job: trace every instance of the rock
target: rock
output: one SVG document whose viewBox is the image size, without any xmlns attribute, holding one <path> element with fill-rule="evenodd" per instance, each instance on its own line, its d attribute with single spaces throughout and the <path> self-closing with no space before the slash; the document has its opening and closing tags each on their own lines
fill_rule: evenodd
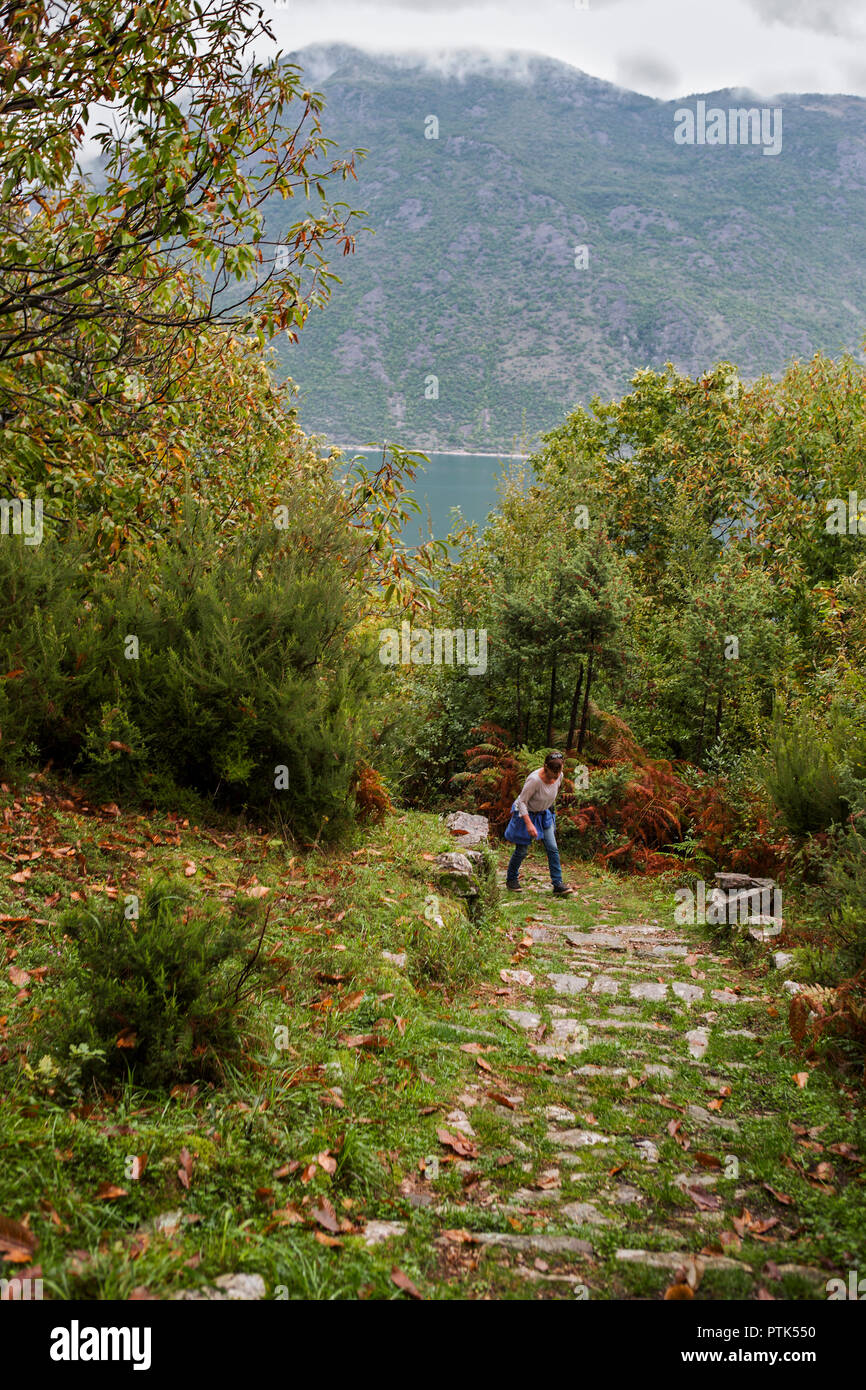
<svg viewBox="0 0 866 1390">
<path fill-rule="evenodd" d="M 486 842 L 489 834 L 489 823 L 486 817 L 460 811 L 447 814 L 445 823 L 452 834 L 460 837 L 462 845 L 468 847 Z"/>
<path fill-rule="evenodd" d="M 508 1018 L 518 1026 L 528 1031 L 533 1031 L 539 1027 L 541 1023 L 541 1016 L 527 1011 L 511 1009 L 506 1009 L 504 1012 Z"/>
<path fill-rule="evenodd" d="M 613 1137 L 587 1130 L 577 1129 L 571 1129 L 563 1131 L 549 1130 L 547 1138 L 553 1142 L 572 1149 L 615 1143 L 617 1139 Z"/>
<path fill-rule="evenodd" d="M 780 970 L 786 969 L 794 962 L 794 954 L 781 951 L 773 952 L 772 959 L 773 965 L 775 969 Z"/>
<path fill-rule="evenodd" d="M 689 1032 L 685 1035 L 691 1057 L 700 1059 L 707 1050 L 709 1039 L 707 1032 L 703 1029 L 696 1029 Z"/>
<path fill-rule="evenodd" d="M 553 983 L 553 988 L 558 994 L 573 995 L 580 993 L 588 987 L 590 978 L 568 974 L 556 974 L 552 973 L 547 976 Z"/>
<path fill-rule="evenodd" d="M 575 1075 L 598 1076 L 622 1076 L 627 1075 L 627 1068 L 623 1067 L 606 1066 L 597 1064 L 587 1064 L 576 1069 Z"/>
<path fill-rule="evenodd" d="M 642 1202 L 645 1196 L 636 1188 L 627 1184 L 621 1184 L 617 1188 L 611 1199 L 616 1205 L 628 1205 Z"/>
<path fill-rule="evenodd" d="M 669 1079 L 673 1077 L 674 1073 L 673 1069 L 664 1064 L 646 1064 L 643 1069 L 646 1075 L 652 1077 L 658 1077 L 664 1079 Z"/>
<path fill-rule="evenodd" d="M 718 872 L 713 875 L 718 888 L 727 893 L 731 890 L 754 889 L 772 889 L 775 885 L 775 881 L 771 878 L 759 878 L 744 874 L 728 872 Z"/>
<path fill-rule="evenodd" d="M 732 1133 L 739 1133 L 739 1126 L 735 1120 L 715 1113 L 711 1113 L 699 1105 L 690 1105 L 687 1109 L 687 1115 L 697 1123 L 727 1130 Z"/>
<path fill-rule="evenodd" d="M 444 888 L 458 896 L 467 897 L 478 896 L 478 886 L 473 866 L 466 855 L 455 852 L 439 853 L 436 858 L 436 876 Z"/>
<path fill-rule="evenodd" d="M 634 1141 L 640 1157 L 644 1162 L 655 1164 L 659 1162 L 659 1152 L 657 1147 L 654 1142 L 648 1139 Z"/>
<path fill-rule="evenodd" d="M 544 1111 L 545 1117 L 549 1120 L 567 1123 L 575 1118 L 572 1111 L 563 1106 L 553 1104 L 547 1106 Z"/>
<path fill-rule="evenodd" d="M 599 947 L 611 950 L 625 952 L 627 948 L 627 941 L 621 937 L 609 933 L 595 932 L 585 934 L 573 932 L 566 932 L 566 939 L 569 944 L 579 948 L 590 948 Z"/>
<path fill-rule="evenodd" d="M 394 953 L 383 950 L 381 953 L 383 959 L 396 967 L 401 969 L 406 967 L 407 961 L 407 954 L 405 951 L 398 953 Z"/>
<path fill-rule="evenodd" d="M 798 994 L 802 987 L 799 983 L 792 980 L 785 980 L 783 983 L 783 989 L 792 995 Z"/>
<path fill-rule="evenodd" d="M 596 979 L 592 987 L 592 994 L 605 994 L 616 995 L 618 991 L 618 982 L 610 976 L 600 975 Z"/>
<path fill-rule="evenodd" d="M 215 1287 L 210 1286 L 180 1291 L 172 1297 L 180 1301 L 256 1301 L 265 1298 L 265 1284 L 261 1275 L 236 1273 L 218 1276 L 214 1281 Z"/>
<path fill-rule="evenodd" d="M 502 1246 L 521 1251 L 530 1251 L 542 1254 L 577 1254 L 592 1256 L 594 1252 L 592 1247 L 588 1242 L 574 1237 L 545 1235 L 541 1233 L 521 1235 L 513 1233 L 484 1232 L 472 1234 L 473 1241 L 485 1245 Z"/>
<path fill-rule="evenodd" d="M 758 918 L 748 927 L 748 935 L 753 939 L 760 942 L 768 941 L 781 934 L 783 929 L 781 925 L 775 923 L 775 919 L 767 918 Z"/>
<path fill-rule="evenodd" d="M 363 1233 L 365 1245 L 374 1246 L 382 1243 L 390 1239 L 405 1235 L 407 1228 L 404 1223 L 380 1220 L 368 1221 Z"/>
<path fill-rule="evenodd" d="M 723 1270 L 744 1270 L 751 1275 L 751 1270 L 748 1265 L 725 1256 L 709 1255 L 695 1256 L 687 1252 L 650 1251 L 635 1249 L 620 1249 L 615 1252 L 614 1258 L 620 1262 L 637 1263 L 652 1268 L 675 1271 L 682 1267 L 688 1268 L 691 1264 L 700 1267 Z"/>
<path fill-rule="evenodd" d="M 668 985 L 655 982 L 641 982 L 628 985 L 631 997 L 658 1003 L 666 998 Z"/>
<path fill-rule="evenodd" d="M 718 1174 L 691 1174 L 681 1173 L 676 1175 L 673 1181 L 676 1186 L 680 1188 L 701 1187 L 712 1187 L 716 1185 L 718 1181 Z"/>
<path fill-rule="evenodd" d="M 601 1214 L 592 1202 L 574 1202 L 560 1207 L 561 1214 L 576 1224 L 582 1225 L 607 1226 L 613 1224 L 610 1219 Z"/>
<path fill-rule="evenodd" d="M 446 1122 L 454 1129 L 458 1130 L 468 1137 L 475 1137 L 475 1133 L 465 1112 L 459 1109 L 455 1109 L 448 1113 L 446 1117 Z"/>
<path fill-rule="evenodd" d="M 520 985 L 527 988 L 534 983 L 534 977 L 529 971 L 523 970 L 515 970 L 503 969 L 499 974 L 504 983 L 512 983 Z"/>
<path fill-rule="evenodd" d="M 723 990 L 715 990 L 711 992 L 712 998 L 718 1002 L 727 1004 L 738 1002 L 739 996 L 731 991 L 725 989 Z"/>
<path fill-rule="evenodd" d="M 675 996 L 687 1003 L 692 1003 L 703 998 L 704 992 L 702 988 L 685 982 L 674 981 L 671 987 Z"/>
</svg>

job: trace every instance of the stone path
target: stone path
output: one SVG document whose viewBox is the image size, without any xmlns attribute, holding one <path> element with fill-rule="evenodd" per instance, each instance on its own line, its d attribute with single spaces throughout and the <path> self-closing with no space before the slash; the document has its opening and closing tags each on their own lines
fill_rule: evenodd
<svg viewBox="0 0 866 1390">
<path fill-rule="evenodd" d="M 498 1026 L 519 1060 L 486 1049 L 479 1076 L 460 1096 L 461 1114 L 473 1134 L 488 1133 L 491 1119 L 510 1131 L 504 1173 L 519 1164 L 522 1184 L 501 1196 L 495 1175 L 482 1178 L 473 1158 L 458 1165 L 480 1208 L 509 1218 L 500 1232 L 479 1228 L 460 1238 L 495 1253 L 519 1279 L 548 1281 L 561 1297 L 629 1297 L 636 1270 L 656 1295 L 671 1282 L 728 1279 L 727 1291 L 706 1296 L 732 1297 L 787 1296 L 778 1282 L 791 1274 L 808 1287 L 827 1281 L 828 1271 L 788 1261 L 784 1264 L 745 1258 L 735 1226 L 744 1208 L 762 1211 L 773 1204 L 750 1170 L 742 1126 L 758 1119 L 745 1087 L 758 1062 L 762 1040 L 751 1024 L 773 1004 L 730 960 L 709 947 L 700 931 L 668 922 L 602 922 L 582 930 L 576 899 L 552 899 L 541 875 L 527 875 L 525 893 L 503 898 L 515 952 L 512 969 L 502 972 L 501 1007 L 477 1010 L 485 1031 Z M 777 1204 L 770 1225 L 783 1241 L 795 1232 L 796 1222 Z M 529 1097 L 529 1077 L 539 1077 L 548 1103 L 538 1104 Z M 541 1167 L 520 1135 L 535 1136 L 544 1157 Z M 448 1230 L 438 1238 L 447 1245 L 456 1235 Z M 554 1257 L 567 1267 L 548 1272 Z M 781 995 L 782 976 L 772 986 Z"/>
</svg>

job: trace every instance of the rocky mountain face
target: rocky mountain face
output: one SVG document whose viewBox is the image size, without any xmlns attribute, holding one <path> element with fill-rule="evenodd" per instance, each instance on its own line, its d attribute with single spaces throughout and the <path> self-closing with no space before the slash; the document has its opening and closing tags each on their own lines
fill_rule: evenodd
<svg viewBox="0 0 866 1390">
<path fill-rule="evenodd" d="M 669 361 L 690 374 L 731 359 L 745 378 L 779 372 L 790 358 L 859 349 L 866 325 L 866 103 L 855 97 L 795 95 L 765 100 L 729 90 L 661 102 L 616 87 L 554 60 L 525 54 L 497 60 L 475 53 L 439 59 L 372 56 L 343 46 L 321 46 L 292 56 L 326 97 L 325 128 L 341 150 L 359 146 L 369 151 L 343 196 L 368 213 L 356 255 L 333 265 L 343 280 L 325 313 L 313 312 L 297 346 L 279 343 L 280 364 L 299 383 L 303 425 L 345 444 L 389 439 L 430 449 L 510 449 L 558 423 L 574 404 L 622 393 L 635 370 Z M 291 203 L 268 212 L 268 235 L 276 239 L 298 214 Z M 773 112 L 763 122 L 743 119 L 749 108 Z"/>
</svg>

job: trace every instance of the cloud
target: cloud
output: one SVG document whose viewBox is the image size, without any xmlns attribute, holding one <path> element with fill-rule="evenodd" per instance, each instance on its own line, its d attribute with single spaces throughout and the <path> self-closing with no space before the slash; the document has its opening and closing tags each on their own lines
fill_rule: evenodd
<svg viewBox="0 0 866 1390">
<path fill-rule="evenodd" d="M 788 28 L 810 29 L 818 33 L 840 37 L 862 36 L 866 30 L 863 15 L 863 0 L 746 0 L 750 7 L 765 23 L 782 25 Z"/>
<path fill-rule="evenodd" d="M 652 92 L 659 91 L 662 95 L 680 87 L 680 74 L 677 68 L 659 56 L 644 52 L 624 55 L 619 58 L 616 70 L 616 81 L 621 86 L 643 92 Z"/>
</svg>

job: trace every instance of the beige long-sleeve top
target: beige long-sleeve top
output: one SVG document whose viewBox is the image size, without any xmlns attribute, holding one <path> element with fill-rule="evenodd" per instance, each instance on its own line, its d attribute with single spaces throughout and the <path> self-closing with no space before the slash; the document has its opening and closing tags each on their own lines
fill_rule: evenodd
<svg viewBox="0 0 866 1390">
<path fill-rule="evenodd" d="M 517 799 L 517 809 L 520 816 L 536 814 L 545 811 L 553 806 L 562 781 L 562 772 L 552 784 L 546 784 L 541 777 L 541 768 L 529 774 Z"/>
</svg>

